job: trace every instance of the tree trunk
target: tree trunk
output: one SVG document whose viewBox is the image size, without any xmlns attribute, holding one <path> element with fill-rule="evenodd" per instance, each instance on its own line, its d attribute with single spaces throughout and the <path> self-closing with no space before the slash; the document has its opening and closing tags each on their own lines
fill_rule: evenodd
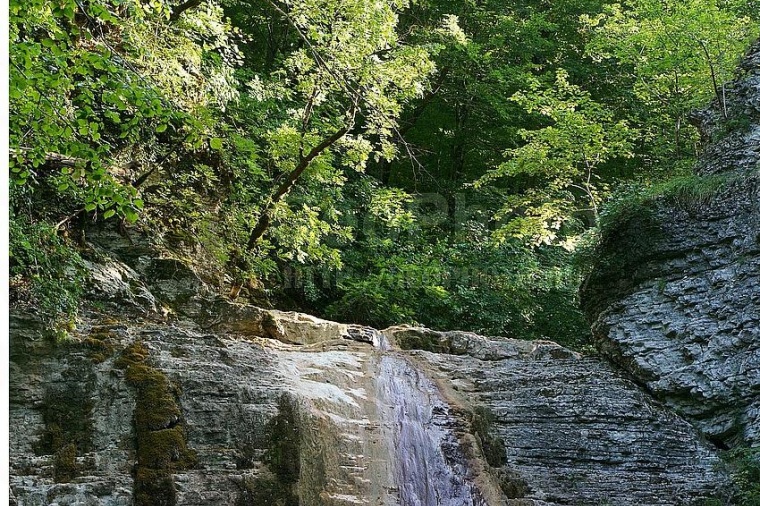
<svg viewBox="0 0 760 506">
<path fill-rule="evenodd" d="M 180 17 L 182 13 L 188 10 L 196 7 L 200 5 L 204 0 L 188 0 L 178 6 L 173 8 L 169 19 L 171 23 L 172 22 L 176 22 Z"/>
<path fill-rule="evenodd" d="M 313 148 L 307 155 L 302 157 L 296 167 L 278 187 L 263 210 L 261 215 L 257 223 L 250 233 L 247 245 L 247 250 L 253 249 L 258 241 L 264 234 L 267 230 L 270 224 L 271 218 L 270 214 L 273 206 L 281 200 L 283 196 L 289 192 L 312 161 L 346 134 L 350 128 L 350 125 L 346 125 L 325 139 L 318 145 Z"/>
<path fill-rule="evenodd" d="M 268 229 L 271 223 L 271 212 L 275 204 L 279 202 L 292 188 L 313 160 L 343 137 L 353 127 L 353 112 L 352 110 L 351 119 L 346 125 L 335 132 L 309 151 L 307 155 L 301 157 L 296 167 L 277 188 L 262 211 L 256 224 L 251 231 L 246 246 L 246 251 L 252 251 L 258 242 Z M 229 293 L 230 298 L 236 299 L 245 281 L 239 276 L 234 282 Z M 242 272 L 245 268 L 244 257 L 241 255 L 231 262 Z"/>
</svg>

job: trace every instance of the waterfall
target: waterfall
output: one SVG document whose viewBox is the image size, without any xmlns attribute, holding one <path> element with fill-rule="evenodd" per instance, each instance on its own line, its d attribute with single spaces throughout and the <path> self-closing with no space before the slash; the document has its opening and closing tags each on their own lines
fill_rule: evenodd
<svg viewBox="0 0 760 506">
<path fill-rule="evenodd" d="M 373 329 L 354 327 L 349 329 L 350 344 L 335 342 L 331 347 L 307 352 L 284 349 L 277 358 L 285 380 L 296 398 L 302 399 L 305 417 L 300 424 L 300 501 L 305 505 L 349 506 L 362 504 L 376 506 L 487 506 L 486 502 L 477 484 L 479 475 L 471 469 L 472 460 L 477 457 L 461 446 L 462 438 L 471 437 L 460 411 L 452 407 L 423 367 L 405 352 L 394 348 L 386 335 Z"/>
<path fill-rule="evenodd" d="M 436 385 L 405 358 L 390 350 L 384 335 L 380 340 L 379 375 L 376 381 L 377 389 L 378 416 L 392 455 L 392 471 L 397 482 L 400 504 L 406 506 L 452 506 L 487 505 L 474 483 L 472 474 L 453 428 L 456 422 L 449 406 L 443 399 Z"/>
</svg>

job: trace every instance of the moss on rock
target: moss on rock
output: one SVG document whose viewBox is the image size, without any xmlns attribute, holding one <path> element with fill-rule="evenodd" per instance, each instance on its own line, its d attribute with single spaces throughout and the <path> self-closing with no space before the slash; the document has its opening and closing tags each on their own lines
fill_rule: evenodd
<svg viewBox="0 0 760 506">
<path fill-rule="evenodd" d="M 494 434 L 492 426 L 494 421 L 494 414 L 488 409 L 479 405 L 473 412 L 471 428 L 473 434 L 477 436 L 484 456 L 489 465 L 493 467 L 503 467 L 507 462 L 506 447 L 504 442 L 499 436 Z"/>
<path fill-rule="evenodd" d="M 171 474 L 176 471 L 193 468 L 197 463 L 196 453 L 187 446 L 185 425 L 178 399 L 180 389 L 160 371 L 146 363 L 150 352 L 142 342 L 134 342 L 124 350 L 116 362 L 116 366 L 125 370 L 125 377 L 128 383 L 137 389 L 134 423 L 137 439 L 137 465 L 135 473 L 135 502 L 136 506 L 147 505 L 176 505 L 176 495 Z"/>
<path fill-rule="evenodd" d="M 69 482 L 79 474 L 79 467 L 76 462 L 77 452 L 77 446 L 73 443 L 69 443 L 59 448 L 55 453 L 53 462 L 54 480 L 57 482 Z"/>
<path fill-rule="evenodd" d="M 92 329 L 90 333 L 80 341 L 76 342 L 79 346 L 83 347 L 87 350 L 89 358 L 96 364 L 101 363 L 113 356 L 116 351 L 116 344 L 118 341 L 118 335 L 112 329 L 107 326 L 100 326 Z"/>
<path fill-rule="evenodd" d="M 89 451 L 91 446 L 91 435 L 93 430 L 91 413 L 92 409 L 92 402 L 83 386 L 73 382 L 66 382 L 51 388 L 46 392 L 42 405 L 42 415 L 45 428 L 34 448 L 36 455 L 52 455 L 65 445 L 73 444 L 77 447 L 79 452 Z"/>
<path fill-rule="evenodd" d="M 410 328 L 394 332 L 393 336 L 396 346 L 403 350 L 419 350 L 437 353 L 451 354 L 455 354 L 450 342 L 441 333 L 432 330 L 417 328 Z"/>
<path fill-rule="evenodd" d="M 33 448 L 37 455 L 53 455 L 53 477 L 56 482 L 69 482 L 81 473 L 76 461 L 77 456 L 89 451 L 92 445 L 91 438 L 93 429 L 91 413 L 92 409 L 92 401 L 87 394 L 86 388 L 80 383 L 71 381 L 62 383 L 53 387 L 46 392 L 42 405 L 42 416 L 45 427 Z"/>
<path fill-rule="evenodd" d="M 497 472 L 497 476 L 501 490 L 508 499 L 518 499 L 526 497 L 531 491 L 530 487 L 525 479 L 520 474 L 513 470 L 507 469 L 502 469 Z"/>
<path fill-rule="evenodd" d="M 76 462 L 76 458 L 92 449 L 92 399 L 89 398 L 87 389 L 81 382 L 67 381 L 50 388 L 45 394 L 42 404 L 42 417 L 45 427 L 40 436 L 33 446 L 34 452 L 38 455 L 53 455 L 53 479 L 57 482 L 61 483 L 70 481 L 80 474 L 80 469 Z"/>
<path fill-rule="evenodd" d="M 278 414 L 267 423 L 265 430 L 269 445 L 263 457 L 265 467 L 256 479 L 246 482 L 235 506 L 298 506 L 300 502 L 297 491 L 297 487 L 300 476 L 300 445 L 301 437 L 299 423 L 297 417 L 297 407 L 295 401 L 285 394 L 279 399 Z"/>
<path fill-rule="evenodd" d="M 135 488 L 134 493 L 135 501 L 135 505 L 172 506 L 176 505 L 176 493 L 171 475 L 162 469 L 153 469 L 145 467 L 140 467 L 139 463 L 135 473 Z"/>
</svg>

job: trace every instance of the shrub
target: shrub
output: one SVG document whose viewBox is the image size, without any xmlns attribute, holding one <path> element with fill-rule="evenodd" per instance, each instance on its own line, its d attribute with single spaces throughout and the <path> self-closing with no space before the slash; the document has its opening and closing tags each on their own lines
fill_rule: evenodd
<svg viewBox="0 0 760 506">
<path fill-rule="evenodd" d="M 27 217 L 11 215 L 9 226 L 10 287 L 12 300 L 36 307 L 48 327 L 56 337 L 63 337 L 73 328 L 82 295 L 84 275 L 84 264 L 78 252 L 66 239 L 59 236 L 53 226 L 44 222 L 36 222 Z"/>
<path fill-rule="evenodd" d="M 760 447 L 753 448 L 735 448 L 726 454 L 726 459 L 733 471 L 732 476 L 739 491 L 736 498 L 738 506 L 760 506 Z"/>
</svg>

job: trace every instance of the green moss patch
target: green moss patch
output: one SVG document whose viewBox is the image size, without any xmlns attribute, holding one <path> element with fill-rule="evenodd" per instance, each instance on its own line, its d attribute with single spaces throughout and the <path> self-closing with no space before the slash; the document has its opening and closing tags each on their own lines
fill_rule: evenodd
<svg viewBox="0 0 760 506">
<path fill-rule="evenodd" d="M 171 475 L 164 470 L 160 469 L 158 470 L 138 466 L 135 472 L 135 505 L 175 506 L 176 502 L 176 493 Z"/>
<path fill-rule="evenodd" d="M 186 429 L 178 399 L 180 389 L 160 371 L 146 363 L 149 356 L 149 351 L 142 342 L 135 342 L 126 348 L 117 360 L 115 365 L 125 370 L 125 377 L 128 383 L 137 389 L 134 423 L 137 439 L 137 465 L 135 473 L 135 502 L 136 506 L 149 505 L 176 505 L 176 494 L 171 476 L 173 472 L 193 468 L 197 463 L 197 457 L 195 452 L 187 446 Z"/>
<path fill-rule="evenodd" d="M 54 455 L 54 480 L 57 482 L 69 482 L 79 474 L 79 467 L 76 462 L 77 452 L 77 448 L 76 444 L 70 443 L 59 448 Z"/>
<path fill-rule="evenodd" d="M 530 487 L 525 479 L 518 473 L 512 470 L 506 469 L 502 469 L 497 472 L 498 483 L 505 496 L 509 499 L 517 499 L 526 497 L 531 491 Z"/>
<path fill-rule="evenodd" d="M 93 405 L 84 383 L 71 381 L 57 385 L 48 390 L 44 396 L 41 410 L 45 428 L 33 448 L 37 455 L 53 455 L 53 474 L 56 482 L 69 482 L 81 472 L 76 463 L 76 457 L 92 449 L 91 437 L 93 429 L 91 413 Z"/>
<path fill-rule="evenodd" d="M 396 346 L 403 350 L 421 350 L 435 353 L 450 354 L 462 354 L 465 350 L 454 350 L 451 344 L 450 340 L 444 338 L 443 334 L 430 330 L 412 329 L 402 330 L 403 331 L 394 332 L 393 336 Z"/>
<path fill-rule="evenodd" d="M 245 482 L 235 506 L 296 506 L 300 504 L 297 488 L 301 470 L 300 466 L 301 456 L 300 449 L 301 431 L 297 417 L 297 406 L 294 400 L 284 394 L 279 401 L 279 413 L 266 424 L 265 432 L 269 445 L 263 457 L 265 467 L 256 479 Z"/>
<path fill-rule="evenodd" d="M 477 436 L 483 455 L 490 466 L 498 468 L 504 466 L 507 462 L 506 447 L 504 442 L 499 436 L 495 434 L 493 429 L 494 415 L 487 407 L 480 406 L 474 409 L 472 416 L 471 429 L 473 434 Z"/>
<path fill-rule="evenodd" d="M 92 328 L 92 332 L 77 343 L 87 350 L 89 358 L 95 363 L 101 363 L 113 356 L 116 351 L 116 344 L 118 341 L 118 336 L 113 330 L 106 326 Z"/>
</svg>

